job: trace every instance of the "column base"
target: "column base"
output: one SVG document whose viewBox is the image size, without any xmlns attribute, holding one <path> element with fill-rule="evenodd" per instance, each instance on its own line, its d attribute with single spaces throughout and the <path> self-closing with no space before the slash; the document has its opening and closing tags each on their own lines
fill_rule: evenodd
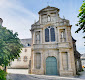
<svg viewBox="0 0 85 80">
<path fill-rule="evenodd" d="M 44 73 L 43 69 L 32 69 L 31 71 L 31 75 L 32 74 L 44 75 Z"/>
<path fill-rule="evenodd" d="M 60 76 L 74 76 L 73 73 L 73 71 L 71 70 L 67 70 L 63 71 L 65 70 L 60 70 Z"/>
</svg>

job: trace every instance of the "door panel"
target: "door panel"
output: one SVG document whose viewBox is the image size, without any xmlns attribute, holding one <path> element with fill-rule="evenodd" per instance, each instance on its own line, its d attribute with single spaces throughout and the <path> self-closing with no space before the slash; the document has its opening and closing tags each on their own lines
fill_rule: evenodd
<svg viewBox="0 0 85 80">
<path fill-rule="evenodd" d="M 49 75 L 57 75 L 58 74 L 57 69 L 57 61 L 55 57 L 48 57 L 46 60 L 46 74 Z"/>
</svg>

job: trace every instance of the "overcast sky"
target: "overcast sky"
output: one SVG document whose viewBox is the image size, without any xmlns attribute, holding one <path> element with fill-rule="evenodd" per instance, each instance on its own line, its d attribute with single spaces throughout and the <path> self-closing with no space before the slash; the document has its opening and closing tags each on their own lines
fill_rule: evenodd
<svg viewBox="0 0 85 80">
<path fill-rule="evenodd" d="M 41 10 L 43 8 L 47 7 L 49 5 L 53 7 L 56 7 L 60 9 L 60 12 L 59 13 L 61 18 L 63 18 L 63 16 L 70 21 L 71 26 L 72 24 L 72 28 L 71 30 L 73 38 L 77 40 L 77 49 L 81 54 L 85 53 L 84 41 L 85 41 L 82 37 L 85 35 L 85 34 L 84 34 L 81 32 L 77 33 L 79 34 L 75 33 L 75 32 L 77 28 L 75 25 L 76 24 L 78 20 L 77 16 L 79 12 L 80 11 L 78 11 L 83 2 L 83 0 L 0 0 L 0 16 L 3 20 L 4 22 L 3 21 L 3 26 L 8 27 L 6 28 L 15 31 L 13 32 L 18 32 L 19 36 L 20 39 L 27 38 L 31 38 L 31 32 L 30 34 L 31 24 L 33 24 L 35 20 L 37 21 L 39 16 L 38 15 L 39 10 Z"/>
</svg>

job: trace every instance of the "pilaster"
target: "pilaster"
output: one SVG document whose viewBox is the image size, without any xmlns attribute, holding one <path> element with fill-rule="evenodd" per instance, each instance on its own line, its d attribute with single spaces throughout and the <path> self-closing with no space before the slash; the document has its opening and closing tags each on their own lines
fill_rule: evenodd
<svg viewBox="0 0 85 80">
<path fill-rule="evenodd" d="M 71 65 L 71 57 L 69 52 L 68 54 L 68 70 L 72 70 Z"/>
<path fill-rule="evenodd" d="M 63 70 L 62 59 L 62 53 L 60 51 L 59 55 L 60 59 L 60 71 Z"/>
</svg>

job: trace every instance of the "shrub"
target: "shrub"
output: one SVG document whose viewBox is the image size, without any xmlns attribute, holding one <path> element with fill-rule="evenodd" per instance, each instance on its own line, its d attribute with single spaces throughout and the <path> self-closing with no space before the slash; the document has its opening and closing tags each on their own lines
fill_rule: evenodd
<svg viewBox="0 0 85 80">
<path fill-rule="evenodd" d="M 6 80 L 7 73 L 4 71 L 0 69 L 0 80 Z"/>
<path fill-rule="evenodd" d="M 83 71 L 84 71 L 83 67 L 82 70 Z"/>
</svg>

